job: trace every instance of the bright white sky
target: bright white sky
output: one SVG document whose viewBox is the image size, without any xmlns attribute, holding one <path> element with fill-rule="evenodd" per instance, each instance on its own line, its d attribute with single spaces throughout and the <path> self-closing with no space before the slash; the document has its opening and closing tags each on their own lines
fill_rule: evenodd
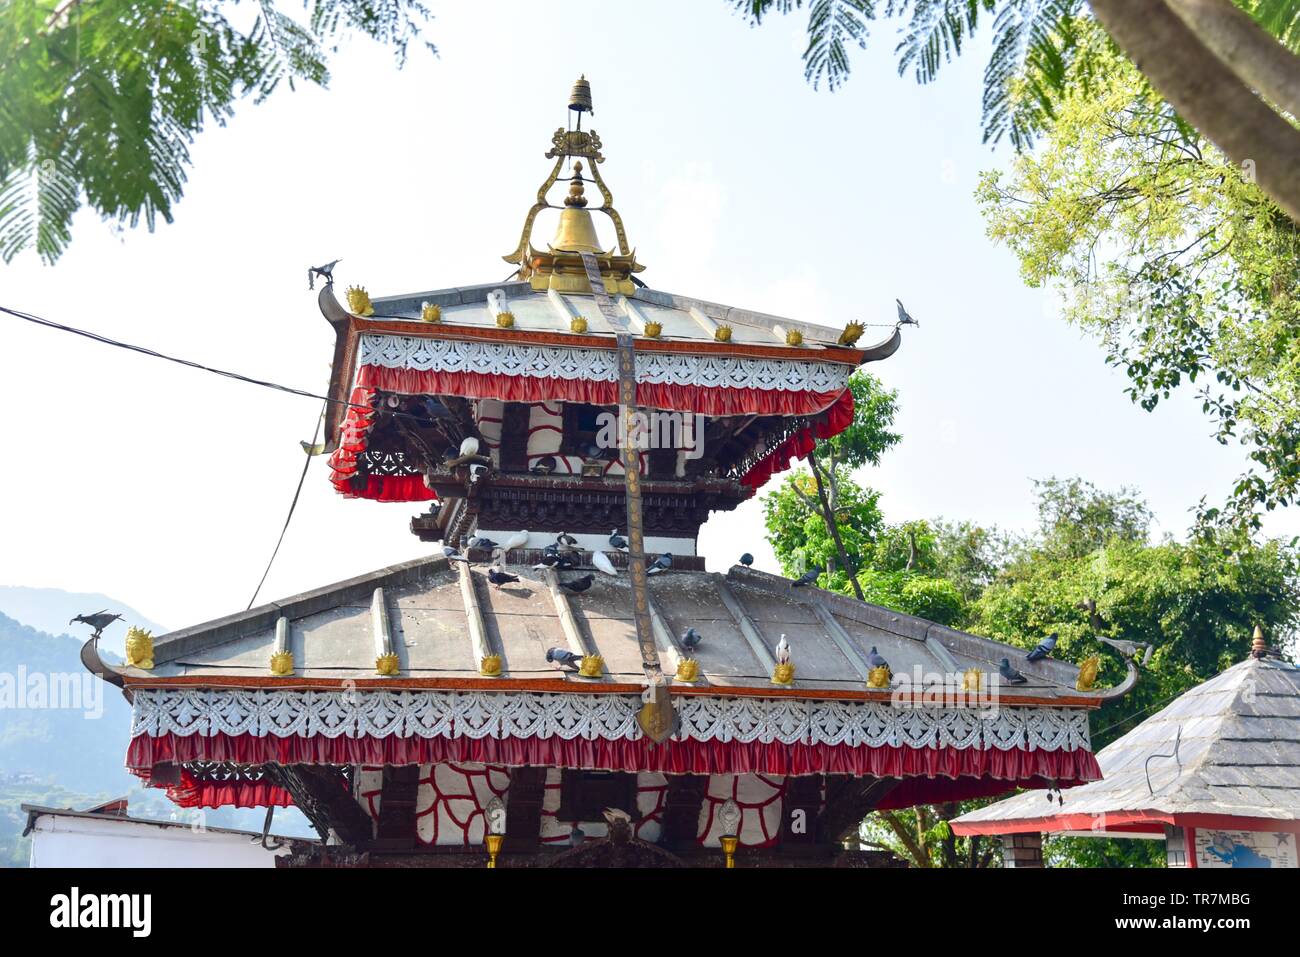
<svg viewBox="0 0 1300 957">
<path fill-rule="evenodd" d="M 326 386 L 333 338 L 306 285 L 306 266 L 342 256 L 336 277 L 383 295 L 502 280 L 527 207 L 550 166 L 543 157 L 578 72 L 590 78 L 607 162 L 602 167 L 652 287 L 839 327 L 849 319 L 891 323 L 897 295 L 920 322 L 896 355 L 871 369 L 901 395 L 903 444 L 871 476 L 891 521 L 942 515 L 1023 529 L 1034 521 L 1030 478 L 1079 474 L 1105 487 L 1134 484 L 1150 499 L 1162 530 L 1181 535 L 1200 495 L 1221 496 L 1245 462 L 1239 450 L 1217 446 L 1191 395 L 1149 414 L 1130 404 L 1098 348 L 1056 318 L 1046 295 L 1021 285 L 1013 255 L 988 243 L 972 194 L 980 170 L 1006 160 L 979 144 L 981 49 L 974 48 L 930 88 L 896 76 L 889 29 L 881 28 L 840 93 L 813 92 L 802 79 L 803 15 L 748 29 L 725 1 L 433 4 L 437 59 L 416 51 L 400 72 L 387 51 L 363 40 L 343 46 L 329 90 L 285 91 L 201 136 L 175 224 L 114 234 L 90 212 L 77 219 L 71 251 L 52 269 L 28 256 L 0 270 L 0 303 L 214 365 L 316 391 Z M 209 376 L 8 319 L 0 319 L 0 377 L 7 400 L 0 485 L 0 583 L 105 592 L 176 628 L 245 607 L 281 526 L 320 403 Z M 428 553 L 406 528 L 417 506 L 342 500 L 317 459 L 263 599 L 280 597 Z M 708 523 L 700 547 L 718 570 L 749 549 L 772 569 L 757 502 Z M 1300 534 L 1295 513 L 1271 520 L 1270 532 Z"/>
</svg>

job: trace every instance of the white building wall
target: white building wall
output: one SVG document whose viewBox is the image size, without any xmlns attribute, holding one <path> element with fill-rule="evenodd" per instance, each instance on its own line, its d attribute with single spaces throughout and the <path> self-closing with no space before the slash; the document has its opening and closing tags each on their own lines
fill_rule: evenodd
<svg viewBox="0 0 1300 957">
<path fill-rule="evenodd" d="M 31 868 L 75 867 L 122 868 L 163 867 L 273 867 L 276 854 L 264 849 L 250 835 L 194 830 L 186 825 L 162 826 L 109 817 L 101 820 L 43 815 L 37 821 L 31 835 Z"/>
</svg>

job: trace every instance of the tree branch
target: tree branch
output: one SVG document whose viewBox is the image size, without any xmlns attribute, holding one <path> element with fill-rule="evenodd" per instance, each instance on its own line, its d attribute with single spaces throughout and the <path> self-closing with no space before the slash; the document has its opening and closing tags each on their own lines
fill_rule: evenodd
<svg viewBox="0 0 1300 957">
<path fill-rule="evenodd" d="M 1099 22 L 1171 105 L 1237 164 L 1253 161 L 1258 184 L 1294 219 L 1300 222 L 1300 165 L 1295 159 L 1300 153 L 1300 131 L 1266 104 L 1222 61 L 1209 50 L 1163 0 L 1089 0 Z"/>
</svg>

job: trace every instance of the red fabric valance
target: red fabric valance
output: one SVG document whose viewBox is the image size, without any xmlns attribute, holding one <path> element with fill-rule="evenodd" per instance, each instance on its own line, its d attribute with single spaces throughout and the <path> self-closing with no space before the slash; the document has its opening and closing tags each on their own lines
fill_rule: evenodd
<svg viewBox="0 0 1300 957">
<path fill-rule="evenodd" d="M 279 763 L 403 765 L 469 761 L 491 764 L 695 774 L 752 773 L 795 775 L 823 773 L 878 777 L 970 779 L 972 785 L 986 779 L 1007 782 L 1005 790 L 1024 782 L 1047 780 L 1068 786 L 1101 778 L 1094 756 L 1086 750 L 1056 751 L 1017 749 L 868 747 L 728 741 L 670 741 L 657 746 L 645 739 L 631 740 L 532 738 L 305 737 L 200 735 L 168 736 L 139 735 L 130 741 L 126 766 L 145 771 L 162 762 L 216 761 L 243 764 Z"/>
<path fill-rule="evenodd" d="M 829 438 L 842 432 L 851 424 L 854 411 L 854 399 L 850 389 L 845 389 L 836 401 L 827 409 L 825 414 L 807 428 L 797 431 L 788 437 L 770 453 L 749 469 L 741 479 L 742 483 L 755 491 L 760 488 L 775 474 L 788 470 L 791 466 L 791 460 L 802 460 L 815 449 L 815 438 Z"/>
<path fill-rule="evenodd" d="M 216 808 L 228 806 L 240 808 L 267 807 L 289 807 L 295 804 L 290 792 L 264 779 L 255 781 L 235 779 L 222 781 L 208 780 L 197 780 L 183 766 L 180 770 L 181 783 L 176 785 L 163 785 L 153 783 L 150 769 L 132 769 L 133 773 L 148 787 L 165 788 L 167 797 L 178 806 L 186 808 Z"/>
</svg>

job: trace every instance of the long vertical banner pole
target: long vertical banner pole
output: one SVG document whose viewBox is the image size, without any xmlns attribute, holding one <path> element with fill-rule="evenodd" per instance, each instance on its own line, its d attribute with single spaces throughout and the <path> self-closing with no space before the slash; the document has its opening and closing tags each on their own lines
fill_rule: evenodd
<svg viewBox="0 0 1300 957">
<path fill-rule="evenodd" d="M 628 565 L 633 601 L 633 616 L 647 684 L 645 703 L 638 716 L 638 721 L 646 735 L 658 743 L 667 739 L 676 729 L 676 720 L 654 637 L 649 608 L 640 477 L 640 452 L 633 435 L 636 412 L 636 388 L 634 338 L 628 323 L 609 299 L 595 256 L 584 251 L 581 256 L 596 304 L 602 315 L 615 331 L 618 368 L 618 406 L 621 461 L 624 469 L 628 548 Z"/>
</svg>

